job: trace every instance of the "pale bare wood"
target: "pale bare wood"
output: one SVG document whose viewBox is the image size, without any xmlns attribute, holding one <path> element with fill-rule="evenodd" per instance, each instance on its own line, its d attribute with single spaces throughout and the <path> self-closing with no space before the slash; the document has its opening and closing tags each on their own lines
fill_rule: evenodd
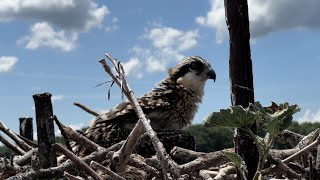
<svg viewBox="0 0 320 180">
<path fill-rule="evenodd" d="M 17 135 L 8 128 L 5 125 L 1 120 L 0 122 L 0 130 L 6 134 L 13 140 L 23 149 L 27 150 L 27 151 L 32 149 L 33 148 L 24 141 L 20 138 L 17 136 L 19 135 Z"/>
<path fill-rule="evenodd" d="M 168 154 L 166 152 L 163 145 L 156 135 L 142 110 L 142 109 L 135 95 L 129 86 L 126 82 L 123 70 L 122 65 L 119 63 L 109 55 L 105 53 L 105 55 L 114 65 L 118 73 L 117 77 L 113 74 L 110 67 L 106 63 L 104 59 L 102 59 L 99 61 L 104 68 L 106 72 L 110 75 L 114 82 L 115 82 L 120 86 L 121 90 L 127 97 L 129 101 L 134 108 L 139 119 L 134 128 L 129 135 L 123 147 L 118 151 L 114 155 L 113 159 L 118 165 L 118 169 L 120 172 L 124 170 L 129 160 L 129 158 L 133 151 L 141 135 L 145 132 L 148 134 L 155 148 L 158 157 L 161 162 L 162 169 L 163 173 L 165 179 L 168 179 L 167 174 L 168 170 L 175 178 L 181 178 L 179 170 Z"/>
<path fill-rule="evenodd" d="M 90 109 L 84 105 L 80 104 L 81 103 L 74 102 L 74 105 L 80 108 L 90 114 L 91 114 L 95 116 L 99 116 L 99 113 L 96 112 Z"/>
<path fill-rule="evenodd" d="M 72 152 L 67 149 L 61 145 L 59 144 L 54 144 L 53 147 L 55 150 L 63 154 L 76 164 L 78 166 L 82 169 L 89 175 L 94 179 L 97 180 L 103 180 L 92 168 Z"/>
</svg>

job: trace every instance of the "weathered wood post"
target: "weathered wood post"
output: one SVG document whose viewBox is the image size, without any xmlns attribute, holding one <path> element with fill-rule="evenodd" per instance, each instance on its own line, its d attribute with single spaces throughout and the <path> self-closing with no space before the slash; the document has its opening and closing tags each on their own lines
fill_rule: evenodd
<svg viewBox="0 0 320 180">
<path fill-rule="evenodd" d="M 19 134 L 24 137 L 30 140 L 31 141 L 33 141 L 33 119 L 30 117 L 22 117 L 20 118 L 19 119 L 20 124 L 19 129 Z"/>
<path fill-rule="evenodd" d="M 230 54 L 229 65 L 230 69 L 229 73 L 231 84 L 231 97 L 232 105 L 241 105 L 246 108 L 249 104 L 254 102 L 253 74 L 252 69 L 252 64 L 250 48 L 250 35 L 249 26 L 248 7 L 247 0 L 224 0 L 225 9 L 226 21 L 228 27 L 230 39 Z M 252 179 L 254 176 L 256 170 L 259 157 L 258 151 L 251 137 L 245 132 L 239 129 L 235 129 L 235 137 L 234 139 L 236 152 L 243 158 L 247 166 L 248 172 L 248 179 Z M 250 129 L 256 134 L 256 123 Z"/>
<path fill-rule="evenodd" d="M 57 166 L 57 163 L 56 154 L 52 146 L 55 142 L 54 125 L 53 121 L 49 118 L 53 116 L 53 113 L 51 99 L 51 94 L 49 93 L 44 93 L 42 94 L 37 94 L 33 95 L 34 103 L 35 101 L 36 117 L 37 130 L 38 146 L 38 154 L 37 154 L 39 162 L 39 166 L 42 168 L 47 168 Z"/>
</svg>

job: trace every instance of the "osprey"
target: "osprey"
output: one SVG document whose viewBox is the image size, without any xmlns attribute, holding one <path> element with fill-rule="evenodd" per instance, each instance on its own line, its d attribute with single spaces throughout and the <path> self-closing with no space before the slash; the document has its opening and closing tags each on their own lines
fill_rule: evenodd
<svg viewBox="0 0 320 180">
<path fill-rule="evenodd" d="M 188 125 L 190 125 L 198 108 L 199 103 L 201 103 L 204 92 L 204 87 L 207 80 L 212 78 L 215 82 L 216 76 L 215 72 L 211 67 L 210 63 L 198 56 L 192 56 L 184 59 L 175 67 L 169 69 L 168 75 L 165 79 L 158 83 L 157 87 L 152 90 L 140 98 L 138 100 L 146 116 L 150 121 L 152 127 L 155 131 L 168 130 L 180 130 Z M 88 138 L 97 143 L 105 147 L 108 147 L 127 138 L 128 135 L 138 120 L 138 118 L 133 108 L 129 102 L 127 101 L 121 103 L 112 109 L 96 118 L 84 134 Z"/>
</svg>

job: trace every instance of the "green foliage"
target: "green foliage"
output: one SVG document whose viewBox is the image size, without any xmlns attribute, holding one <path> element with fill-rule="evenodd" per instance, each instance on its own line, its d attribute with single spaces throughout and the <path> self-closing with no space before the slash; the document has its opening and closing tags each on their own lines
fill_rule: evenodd
<svg viewBox="0 0 320 180">
<path fill-rule="evenodd" d="M 227 109 L 221 109 L 220 112 L 214 112 L 209 115 L 205 120 L 205 125 L 210 127 L 211 126 L 224 127 L 239 128 L 247 132 L 251 137 L 254 141 L 258 150 L 259 154 L 259 158 L 257 170 L 253 179 L 258 179 L 259 176 L 261 176 L 261 171 L 264 166 L 268 153 L 270 149 L 273 145 L 275 139 L 282 131 L 286 129 L 291 125 L 294 114 L 300 110 L 297 105 L 290 105 L 286 103 L 278 105 L 272 102 L 272 105 L 269 107 L 264 107 L 258 102 L 254 102 L 256 103 L 250 104 L 246 109 L 241 106 L 233 106 Z M 255 122 L 266 132 L 264 136 L 261 137 L 253 133 L 250 128 Z M 236 156 L 228 154 L 227 156 L 231 156 L 236 164 Z"/>
<path fill-rule="evenodd" d="M 229 148 L 233 147 L 233 133 L 231 129 L 224 128 L 210 127 L 204 127 L 203 125 L 197 124 L 199 125 L 194 125 L 190 126 L 185 130 L 191 133 L 194 137 L 196 142 L 196 150 L 202 152 L 211 152 L 224 149 L 225 148 Z"/>
<path fill-rule="evenodd" d="M 299 134 L 306 135 L 318 128 L 320 128 L 320 122 L 310 123 L 312 122 L 299 123 L 295 121 L 293 121 L 292 125 L 287 129 L 294 132 L 295 132 Z"/>
<path fill-rule="evenodd" d="M 224 156 L 225 156 L 235 164 L 238 168 L 242 168 L 244 166 L 244 162 L 240 156 L 238 154 L 230 152 L 224 152 Z"/>
<path fill-rule="evenodd" d="M 211 113 L 208 117 L 205 118 L 205 123 L 204 125 L 209 127 L 212 126 L 219 127 L 240 128 L 250 128 L 250 127 L 255 121 L 255 120 L 260 118 L 260 114 L 255 112 L 248 108 L 244 108 L 241 106 L 233 106 L 227 109 L 221 109 L 220 112 L 215 112 Z"/>
<path fill-rule="evenodd" d="M 10 157 L 13 153 L 14 152 L 5 146 L 0 146 L 0 157 L 3 157 L 10 158 Z"/>
<path fill-rule="evenodd" d="M 271 135 L 275 137 L 285 129 L 289 127 L 293 119 L 292 115 L 300 110 L 297 105 L 290 105 L 286 103 L 278 105 L 274 103 L 269 107 L 262 107 L 258 101 L 254 103 L 249 105 L 246 109 L 241 106 L 232 106 L 227 109 L 221 109 L 220 112 L 214 112 L 209 115 L 205 120 L 205 126 L 225 127 L 236 128 L 240 128 L 246 130 L 250 129 L 250 126 L 255 122 L 256 122 L 263 127 L 265 127 L 265 130 Z"/>
</svg>

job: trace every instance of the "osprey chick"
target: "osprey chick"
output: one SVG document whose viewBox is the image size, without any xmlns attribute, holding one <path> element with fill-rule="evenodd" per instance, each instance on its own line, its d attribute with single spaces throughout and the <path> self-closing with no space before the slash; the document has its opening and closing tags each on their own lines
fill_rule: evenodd
<svg viewBox="0 0 320 180">
<path fill-rule="evenodd" d="M 209 62 L 198 56 L 192 56 L 184 59 L 174 68 L 170 68 L 168 77 L 161 81 L 155 89 L 138 99 L 138 100 L 147 118 L 150 119 L 152 128 L 157 131 L 158 130 L 168 129 L 173 130 L 180 130 L 191 123 L 202 99 L 204 92 L 204 88 L 206 80 L 211 79 L 216 80 L 216 75 Z M 88 128 L 84 134 L 87 137 L 93 141 L 105 147 L 109 147 L 113 144 L 125 139 L 136 123 L 138 118 L 133 108 L 129 102 L 126 101 L 121 103 L 112 109 L 96 118 L 92 123 L 91 127 Z"/>
</svg>

